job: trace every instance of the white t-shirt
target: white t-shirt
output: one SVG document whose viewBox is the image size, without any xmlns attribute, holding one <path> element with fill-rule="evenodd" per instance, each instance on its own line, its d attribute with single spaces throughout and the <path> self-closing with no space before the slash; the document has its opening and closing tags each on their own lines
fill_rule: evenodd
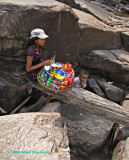
<svg viewBox="0 0 129 160">
<path fill-rule="evenodd" d="M 76 86 L 80 85 L 80 78 L 78 77 L 77 76 L 74 80 L 74 86 L 75 86 L 78 85 Z M 82 83 L 81 88 L 85 88 L 86 86 L 86 81 Z"/>
</svg>

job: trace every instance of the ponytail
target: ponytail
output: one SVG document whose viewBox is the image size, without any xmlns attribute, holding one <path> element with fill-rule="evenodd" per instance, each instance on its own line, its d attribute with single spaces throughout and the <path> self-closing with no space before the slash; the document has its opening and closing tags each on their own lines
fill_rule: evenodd
<svg viewBox="0 0 129 160">
<path fill-rule="evenodd" d="M 26 45 L 26 49 L 30 46 L 36 47 L 35 39 L 36 40 L 40 39 L 38 37 L 34 37 L 32 38 L 28 41 L 27 47 Z"/>
</svg>

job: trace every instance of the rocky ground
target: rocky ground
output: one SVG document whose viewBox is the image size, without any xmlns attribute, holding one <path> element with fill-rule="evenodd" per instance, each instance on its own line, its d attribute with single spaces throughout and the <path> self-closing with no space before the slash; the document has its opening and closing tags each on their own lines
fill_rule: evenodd
<svg viewBox="0 0 129 160">
<path fill-rule="evenodd" d="M 89 1 L 83 0 L 60 0 L 56 1 L 52 0 L 35 0 L 31 1 L 19 0 L 0 0 L 0 16 L 1 20 L 0 27 L 0 94 L 0 110 L 1 114 L 9 114 L 29 96 L 27 82 L 25 75 L 24 63 L 24 52 L 30 31 L 35 28 L 43 28 L 50 38 L 47 40 L 45 49 L 41 49 L 42 58 L 46 59 L 50 58 L 56 53 L 56 61 L 72 63 L 77 76 L 79 69 L 87 69 L 90 73 L 87 89 L 92 92 L 111 101 L 119 104 L 128 109 L 129 107 L 129 34 L 128 1 L 100 0 Z M 114 123 L 69 105 L 63 103 L 59 104 L 50 104 L 50 106 L 44 106 L 45 102 L 45 98 L 33 90 L 31 100 L 18 112 L 59 112 L 65 121 L 68 129 L 68 135 L 70 143 L 71 153 L 71 159 L 84 160 L 82 159 L 98 160 L 118 159 L 122 156 L 123 160 L 128 159 L 128 144 L 129 130 L 127 127 L 121 126 L 114 127 Z M 3 130 L 1 130 L 1 135 L 4 135 L 0 138 L 2 145 L 8 143 L 13 146 L 14 141 L 10 136 L 11 141 L 3 137 L 8 134 L 11 136 L 11 129 L 16 129 L 15 126 L 11 128 L 7 134 L 7 124 L 2 122 L 9 120 L 9 116 L 1 117 L 1 123 Z M 18 115 L 12 115 L 14 121 L 9 125 L 17 124 Z M 23 129 L 25 128 L 20 120 L 19 125 Z M 17 133 L 12 134 L 12 136 L 17 136 L 19 132 L 17 129 Z M 117 147 L 114 151 L 112 157 L 112 151 L 117 144 Z M 24 120 L 27 126 L 28 124 L 26 118 Z M 21 139 L 25 137 L 25 134 L 21 135 Z M 34 118 L 38 113 L 33 113 Z M 2 154 L 3 157 L 8 155 Z M 3 146 L 1 150 L 3 153 Z M 36 142 L 39 140 L 39 136 Z"/>
<path fill-rule="evenodd" d="M 1 121 L 0 126 L 1 126 L 0 137 L 0 159 L 3 160 L 7 159 L 10 160 L 24 159 L 25 160 L 30 159 L 41 160 L 39 159 L 50 160 L 54 159 L 58 160 L 62 159 L 63 160 L 70 160 L 69 147 L 69 142 L 68 140 L 66 128 L 61 120 L 60 114 L 58 113 L 27 113 L 25 114 L 18 114 L 6 116 L 2 116 L 0 117 Z"/>
</svg>

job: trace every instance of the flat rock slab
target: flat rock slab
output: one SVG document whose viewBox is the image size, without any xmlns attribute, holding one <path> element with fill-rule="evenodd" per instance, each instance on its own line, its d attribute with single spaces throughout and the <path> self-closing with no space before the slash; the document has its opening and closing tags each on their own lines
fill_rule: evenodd
<svg viewBox="0 0 129 160">
<path fill-rule="evenodd" d="M 121 83 L 125 84 L 129 84 L 129 52 L 119 49 L 115 50 L 93 50 L 90 54 L 82 56 L 79 59 L 79 64 L 86 67 L 95 69 L 99 69 L 101 71 L 107 72 L 107 75 L 112 81 Z"/>
<path fill-rule="evenodd" d="M 129 25 L 128 20 L 129 18 L 125 17 L 122 17 L 114 15 L 113 13 L 108 11 L 101 6 L 99 4 L 90 2 L 91 1 L 87 2 L 86 0 L 76 0 L 74 1 L 78 4 L 80 4 L 80 9 L 83 9 L 83 11 L 88 12 L 96 17 L 105 23 L 109 25 L 118 25 L 116 26 L 121 25 L 125 25 L 123 24 Z"/>
<path fill-rule="evenodd" d="M 79 18 L 79 24 L 85 23 L 84 24 L 88 27 L 94 27 L 95 28 L 104 30 L 109 31 L 113 31 L 111 27 L 102 22 L 94 17 L 94 16 L 84 12 L 77 9 L 72 8 L 74 9 L 73 10 Z"/>
<path fill-rule="evenodd" d="M 17 159 L 24 160 L 32 159 L 35 160 L 70 160 L 69 150 L 69 146 L 66 129 L 63 125 L 60 114 L 58 113 L 23 113 L 25 114 L 21 114 L 9 115 L 0 117 L 0 124 L 1 128 L 0 133 L 0 159 L 3 160 L 19 160 Z M 18 152 L 13 152 L 16 151 Z"/>
<path fill-rule="evenodd" d="M 121 32 L 122 44 L 123 47 L 126 48 L 127 51 L 129 51 L 129 46 L 128 48 L 129 40 L 129 17 L 125 17 L 117 16 L 111 12 L 108 11 L 111 11 L 111 8 L 107 8 L 107 5 L 103 5 L 99 3 L 97 3 L 94 1 L 79 0 L 75 0 L 76 5 L 77 4 L 81 6 L 76 8 L 78 8 L 84 12 L 88 13 L 92 15 L 97 19 L 110 26 L 111 26 L 114 31 L 118 31 Z M 97 26 L 99 25 L 97 24 L 96 24 Z M 108 27 L 104 28 L 107 29 L 107 28 Z"/>
<path fill-rule="evenodd" d="M 80 31 L 80 37 L 79 48 L 79 52 L 81 55 L 85 55 L 91 51 L 93 50 L 100 49 L 114 49 L 119 48 L 121 47 L 120 34 L 121 33 L 117 32 L 111 27 L 102 22 L 94 17 L 94 16 L 79 10 L 75 9 L 73 9 L 74 13 L 79 17 L 79 22 L 78 20 Z"/>
</svg>

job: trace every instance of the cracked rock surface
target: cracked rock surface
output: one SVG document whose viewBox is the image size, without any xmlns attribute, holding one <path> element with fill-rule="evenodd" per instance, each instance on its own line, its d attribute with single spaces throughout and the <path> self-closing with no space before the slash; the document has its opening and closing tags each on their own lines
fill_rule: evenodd
<svg viewBox="0 0 129 160">
<path fill-rule="evenodd" d="M 19 159 L 23 160 L 53 160 L 70 160 L 69 148 L 69 144 L 67 136 L 66 128 L 63 124 L 61 120 L 61 117 L 59 113 L 23 113 L 25 114 L 21 114 L 9 115 L 0 117 L 0 124 L 1 128 L 0 133 L 0 154 L 1 160 L 15 160 Z M 18 151 L 15 154 L 14 151 Z"/>
</svg>

